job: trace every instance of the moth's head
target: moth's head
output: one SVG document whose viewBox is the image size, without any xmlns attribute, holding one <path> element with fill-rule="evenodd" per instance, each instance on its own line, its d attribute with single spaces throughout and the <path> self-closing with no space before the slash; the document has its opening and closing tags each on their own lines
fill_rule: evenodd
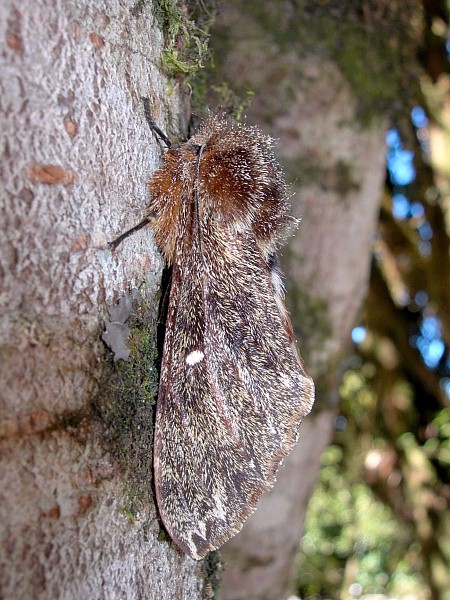
<svg viewBox="0 0 450 600">
<path fill-rule="evenodd" d="M 198 131 L 189 139 L 185 146 L 190 147 L 198 147 L 203 146 L 204 149 L 213 147 L 217 144 L 223 144 L 234 137 L 238 129 L 233 122 L 232 119 L 223 112 L 219 112 L 206 118 L 200 126 Z"/>
</svg>

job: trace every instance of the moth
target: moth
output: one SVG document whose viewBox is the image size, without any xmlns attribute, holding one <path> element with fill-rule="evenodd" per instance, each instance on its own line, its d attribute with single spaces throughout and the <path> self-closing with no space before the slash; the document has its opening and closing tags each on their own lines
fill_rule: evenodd
<svg viewBox="0 0 450 600">
<path fill-rule="evenodd" d="M 200 559 L 240 531 L 245 520 L 254 511 L 260 495 L 274 486 L 278 466 L 296 444 L 300 422 L 311 409 L 314 398 L 313 381 L 306 373 L 298 352 L 291 323 L 284 303 L 284 291 L 275 252 L 288 233 L 294 220 L 288 213 L 286 184 L 272 149 L 272 140 L 255 127 L 237 126 L 222 114 L 208 118 L 193 137 L 176 149 L 151 119 L 148 100 L 144 99 L 146 116 L 151 127 L 167 145 L 162 167 L 154 173 L 149 184 L 150 202 L 146 220 L 113 242 L 114 247 L 129 233 L 149 223 L 167 264 L 173 266 L 157 403 L 154 443 L 154 482 L 159 513 L 166 529 L 177 546 L 194 559 Z"/>
</svg>

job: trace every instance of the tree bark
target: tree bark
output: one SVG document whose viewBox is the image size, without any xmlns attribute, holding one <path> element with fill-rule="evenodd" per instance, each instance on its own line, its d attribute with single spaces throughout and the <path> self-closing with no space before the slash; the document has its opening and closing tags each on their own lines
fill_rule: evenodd
<svg viewBox="0 0 450 600">
<path fill-rule="evenodd" d="M 92 408 L 101 390 L 104 373 L 112 368 L 101 339 L 106 304 L 114 302 L 132 287 L 139 287 L 143 301 L 154 307 L 162 266 L 149 230 L 143 230 L 122 244 L 114 255 L 106 242 L 142 219 L 148 200 L 146 184 L 162 154 L 144 119 L 140 96 L 149 96 L 157 124 L 170 133 L 179 128 L 175 118 L 185 110 L 176 86 L 169 100 L 164 76 L 158 68 L 163 38 L 153 16 L 151 4 L 134 5 L 130 2 L 65 2 L 5 0 L 0 7 L 2 49 L 0 103 L 2 142 L 1 330 L 0 471 L 0 597 L 9 599 L 56 598 L 196 599 L 203 596 L 206 580 L 198 563 L 176 551 L 170 543 L 157 541 L 159 526 L 150 496 L 151 471 L 148 475 L 147 496 L 140 509 L 129 510 L 128 478 L 119 459 L 109 452 L 105 416 Z M 119 399 L 124 410 L 134 403 L 130 394 Z M 110 425 L 121 417 L 109 414 Z"/>
</svg>

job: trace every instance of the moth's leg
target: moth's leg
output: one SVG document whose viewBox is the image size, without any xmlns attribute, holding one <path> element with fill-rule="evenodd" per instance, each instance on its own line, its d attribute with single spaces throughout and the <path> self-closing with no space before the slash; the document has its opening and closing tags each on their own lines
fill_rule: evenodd
<svg viewBox="0 0 450 600">
<path fill-rule="evenodd" d="M 167 148 L 171 148 L 172 144 L 168 138 L 155 123 L 152 117 L 149 99 L 143 96 L 141 99 L 143 103 L 145 117 L 150 128 L 159 138 L 163 141 Z"/>
<path fill-rule="evenodd" d="M 150 103 L 148 98 L 144 97 L 142 98 L 144 109 L 145 117 L 150 128 L 164 143 L 169 149 L 172 145 L 168 138 L 155 123 L 151 115 Z M 120 244 L 124 240 L 131 235 L 152 222 L 152 217 L 147 217 L 138 224 L 122 234 L 108 244 L 113 252 Z"/>
<path fill-rule="evenodd" d="M 120 235 L 112 241 L 107 244 L 113 252 L 118 246 L 119 246 L 121 242 L 132 234 L 138 231 L 153 222 L 151 217 L 147 217 L 135 226 Z"/>
</svg>

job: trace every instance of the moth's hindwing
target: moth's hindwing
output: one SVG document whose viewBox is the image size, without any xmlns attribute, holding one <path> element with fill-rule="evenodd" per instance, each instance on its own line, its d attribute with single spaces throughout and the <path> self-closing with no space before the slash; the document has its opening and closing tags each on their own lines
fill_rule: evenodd
<svg viewBox="0 0 450 600">
<path fill-rule="evenodd" d="M 301 418 L 310 411 L 313 400 L 313 383 L 297 360 L 274 298 L 268 267 L 253 235 L 211 225 L 203 230 L 202 258 L 197 243 L 177 254 L 184 260 L 175 259 L 166 331 L 155 431 L 155 485 L 159 510 L 164 524 L 175 543 L 184 551 L 197 559 L 221 545 L 240 530 L 245 519 L 255 508 L 260 495 L 273 486 L 280 461 L 289 453 L 296 441 Z"/>
</svg>

